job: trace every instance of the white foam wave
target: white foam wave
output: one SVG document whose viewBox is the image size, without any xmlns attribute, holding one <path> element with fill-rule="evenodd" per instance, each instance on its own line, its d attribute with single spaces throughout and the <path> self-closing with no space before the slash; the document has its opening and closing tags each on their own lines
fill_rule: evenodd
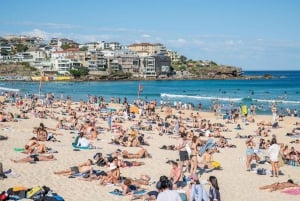
<svg viewBox="0 0 300 201">
<path fill-rule="evenodd" d="M 269 100 L 265 99 L 254 99 L 254 101 L 261 102 L 273 103 L 277 103 L 292 104 L 300 104 L 300 101 L 296 101 L 282 100 L 277 100 L 273 99 Z"/>
<path fill-rule="evenodd" d="M 199 96 L 183 95 L 169 94 L 165 93 L 161 93 L 160 97 L 174 98 L 178 98 L 187 99 L 185 98 L 193 99 L 210 100 L 220 100 L 225 101 L 238 102 L 242 100 L 241 98 L 235 98 L 227 97 L 229 98 L 223 97 L 219 97 L 203 96 Z"/>
</svg>

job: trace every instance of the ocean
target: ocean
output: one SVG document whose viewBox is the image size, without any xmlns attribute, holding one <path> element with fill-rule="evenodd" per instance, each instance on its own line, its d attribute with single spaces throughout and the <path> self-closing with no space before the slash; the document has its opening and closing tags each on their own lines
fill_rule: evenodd
<svg viewBox="0 0 300 201">
<path fill-rule="evenodd" d="M 242 80 L 180 80 L 168 81 L 164 80 L 154 81 L 115 81 L 83 82 L 43 82 L 41 90 L 43 94 L 51 92 L 58 98 L 65 98 L 69 96 L 76 101 L 82 100 L 87 101 L 88 95 L 97 96 L 102 96 L 108 101 L 113 97 L 127 98 L 130 102 L 138 98 L 138 89 L 140 84 L 144 90 L 140 94 L 140 98 L 148 101 L 155 100 L 159 103 L 163 101 L 173 104 L 174 101 L 185 103 L 193 103 L 197 109 L 198 104 L 201 103 L 203 110 L 211 110 L 213 103 L 217 102 L 226 107 L 226 106 L 234 104 L 235 106 L 256 104 L 257 108 L 257 113 L 262 114 L 271 114 L 270 109 L 271 105 L 276 104 L 279 110 L 284 110 L 288 107 L 292 110 L 296 109 L 300 111 L 300 71 L 245 71 L 244 75 L 261 75 L 270 74 L 276 77 L 272 79 Z M 39 82 L 24 82 L 20 81 L 10 82 L 4 81 L 0 83 L 0 87 L 4 87 L 20 89 L 23 95 L 30 93 L 39 94 Z"/>
</svg>

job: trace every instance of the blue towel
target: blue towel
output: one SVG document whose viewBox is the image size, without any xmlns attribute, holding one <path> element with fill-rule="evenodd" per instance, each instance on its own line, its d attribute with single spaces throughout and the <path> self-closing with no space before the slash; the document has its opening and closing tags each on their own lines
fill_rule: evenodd
<svg viewBox="0 0 300 201">
<path fill-rule="evenodd" d="M 122 196 L 123 196 L 123 192 L 120 190 L 117 191 L 115 190 L 108 193 L 115 195 Z M 134 191 L 134 194 L 137 195 L 142 195 L 146 193 L 146 191 L 144 190 L 138 190 Z"/>
</svg>

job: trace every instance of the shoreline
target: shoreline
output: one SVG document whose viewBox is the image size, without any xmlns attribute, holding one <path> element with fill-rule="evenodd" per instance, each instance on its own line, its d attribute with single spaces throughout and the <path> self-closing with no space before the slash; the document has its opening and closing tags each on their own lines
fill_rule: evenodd
<svg viewBox="0 0 300 201">
<path fill-rule="evenodd" d="M 162 79 L 164 78 L 154 79 L 147 79 L 143 78 L 137 79 L 132 78 L 128 79 L 113 79 L 115 78 L 107 79 L 98 79 L 80 78 L 73 78 L 69 80 L 43 80 L 43 82 L 88 82 L 117 81 L 195 81 L 199 80 L 203 81 L 218 80 L 262 80 L 268 80 L 277 79 L 277 77 L 275 77 L 267 78 L 262 75 L 260 76 L 248 76 L 232 78 L 174 78 L 169 78 Z M 41 82 L 37 80 L 19 79 L 13 79 L 7 80 L 9 79 L 1 80 L 0 78 L 0 82 L 12 82 L 10 81 L 19 82 Z"/>
</svg>

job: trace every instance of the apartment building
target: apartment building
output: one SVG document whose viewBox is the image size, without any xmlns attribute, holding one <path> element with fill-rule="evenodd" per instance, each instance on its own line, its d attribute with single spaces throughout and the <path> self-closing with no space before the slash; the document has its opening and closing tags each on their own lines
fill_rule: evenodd
<svg viewBox="0 0 300 201">
<path fill-rule="evenodd" d="M 171 61 L 169 57 L 164 55 L 157 54 L 157 55 L 150 56 L 146 57 L 143 58 L 143 75 L 145 78 L 149 78 L 151 77 L 156 78 L 162 76 L 168 76 L 171 70 Z"/>
<path fill-rule="evenodd" d="M 129 45 L 128 48 L 133 51 L 137 53 L 140 57 L 143 57 L 158 54 L 166 54 L 166 49 L 162 44 L 158 43 L 153 44 L 151 43 L 136 43 Z"/>
</svg>

